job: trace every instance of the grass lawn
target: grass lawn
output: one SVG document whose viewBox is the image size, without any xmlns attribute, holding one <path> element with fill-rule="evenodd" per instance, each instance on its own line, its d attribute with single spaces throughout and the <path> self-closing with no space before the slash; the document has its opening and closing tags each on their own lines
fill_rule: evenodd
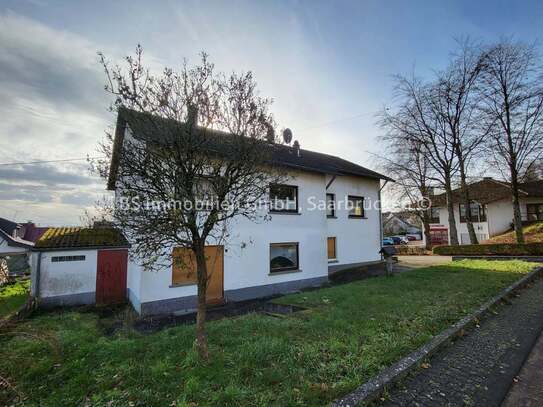
<svg viewBox="0 0 543 407">
<path fill-rule="evenodd" d="M 384 368 L 416 348 L 532 269 L 534 265 L 523 262 L 463 261 L 444 266 L 419 269 L 390 278 L 380 277 L 283 297 L 277 301 L 305 306 L 310 309 L 283 318 L 254 314 L 208 323 L 212 359 L 209 364 L 200 364 L 193 349 L 194 326 L 178 326 L 147 335 L 139 333 L 129 327 L 126 310 L 111 318 L 125 319 L 125 327 L 110 336 L 105 333 L 103 320 L 94 312 L 69 311 L 36 315 L 8 335 L 0 336 L 0 374 L 11 383 L 22 396 L 25 404 L 58 406 L 63 405 L 199 405 L 323 405 L 352 390 Z M 0 406 L 16 392 L 0 388 Z"/>
<path fill-rule="evenodd" d="M 26 279 L 27 280 L 19 280 L 13 284 L 5 285 L 7 286 L 0 287 L 0 320 L 8 316 L 19 309 L 25 302 L 27 298 L 30 285 L 30 280 Z"/>
<path fill-rule="evenodd" d="M 523 227 L 523 232 L 525 239 L 526 243 L 543 243 L 543 222 L 537 222 Z M 483 242 L 483 244 L 488 244 L 505 243 L 512 244 L 516 243 L 516 235 L 514 231 L 510 231 L 503 234 L 489 239 Z"/>
</svg>

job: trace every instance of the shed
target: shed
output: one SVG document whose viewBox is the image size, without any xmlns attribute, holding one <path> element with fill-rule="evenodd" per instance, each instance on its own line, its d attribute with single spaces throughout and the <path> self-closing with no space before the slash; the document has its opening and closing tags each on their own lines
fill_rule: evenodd
<svg viewBox="0 0 543 407">
<path fill-rule="evenodd" d="M 129 243 L 124 236 L 118 229 L 107 227 L 84 228 L 80 227 L 60 227 L 58 228 L 49 228 L 36 242 L 33 248 L 31 257 L 32 277 L 31 294 L 37 298 L 40 306 L 79 305 L 95 304 L 104 305 L 126 302 L 127 294 L 127 267 Z"/>
</svg>

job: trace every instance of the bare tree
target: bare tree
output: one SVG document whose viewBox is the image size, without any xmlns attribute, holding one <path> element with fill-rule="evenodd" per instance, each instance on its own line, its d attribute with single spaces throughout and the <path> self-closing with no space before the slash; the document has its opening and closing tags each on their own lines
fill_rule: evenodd
<svg viewBox="0 0 543 407">
<path fill-rule="evenodd" d="M 446 191 L 450 238 L 452 245 L 458 245 L 458 234 L 454 215 L 453 194 L 453 181 L 458 169 L 458 162 L 456 154 L 456 138 L 452 137 L 443 112 L 445 108 L 441 90 L 436 83 L 426 84 L 415 78 L 410 79 L 400 76 L 396 76 L 396 93 L 401 102 L 394 118 L 397 123 L 397 127 L 402 129 L 405 139 L 405 147 L 416 145 L 427 160 L 432 169 L 429 180 L 440 184 Z"/>
<path fill-rule="evenodd" d="M 514 214 L 514 225 L 518 244 L 524 242 L 519 196 L 519 184 L 527 171 L 543 156 L 543 79 L 540 58 L 533 46 L 506 40 L 489 47 L 485 53 L 485 68 L 481 77 L 483 110 L 486 121 L 493 125 L 489 138 L 488 149 L 502 173 L 511 183 Z"/>
<path fill-rule="evenodd" d="M 399 201 L 407 204 L 407 208 L 422 222 L 427 250 L 431 249 L 430 225 L 431 219 L 431 209 L 428 204 L 431 188 L 432 168 L 422 146 L 410 137 L 410 126 L 406 129 L 404 121 L 405 117 L 392 113 L 386 108 L 379 116 L 379 124 L 385 132 L 381 138 L 383 144 L 387 152 L 387 156 L 376 156 L 379 166 L 397 181 L 389 186 L 389 190 Z"/>
<path fill-rule="evenodd" d="M 443 139 L 447 140 L 453 150 L 457 160 L 462 200 L 466 213 L 465 218 L 471 244 L 479 244 L 473 225 L 471 217 L 471 203 L 467 180 L 468 172 L 472 159 L 477 157 L 489 132 L 489 126 L 484 126 L 480 124 L 476 92 L 478 81 L 483 65 L 483 59 L 481 53 L 481 47 L 469 40 L 465 40 L 459 43 L 459 52 L 453 56 L 446 70 L 438 74 L 436 85 L 436 96 L 433 103 L 436 114 L 440 114 L 445 125 Z"/>
<path fill-rule="evenodd" d="M 167 68 L 158 76 L 153 75 L 142 63 L 142 49 L 139 45 L 134 56 L 125 58 L 126 67 L 112 66 L 102 54 L 101 59 L 107 78 L 106 90 L 116 97 L 112 107 L 129 126 L 121 146 L 113 144 L 114 137 L 110 134 L 100 148 L 106 158 L 94 164 L 103 177 L 109 177 L 112 169 L 116 169 L 115 186 L 117 198 L 123 198 L 122 203 L 114 206 L 111 211 L 112 220 L 124 231 L 132 245 L 132 252 L 145 270 L 159 271 L 172 265 L 172 248 L 177 247 L 188 249 L 193 253 L 196 264 L 198 296 L 197 303 L 196 345 L 200 356 L 207 359 L 209 355 L 205 325 L 206 315 L 206 292 L 209 275 L 205 252 L 205 244 L 221 244 L 228 241 L 230 225 L 235 218 L 243 217 L 254 221 L 267 220 L 267 211 L 259 209 L 270 184 L 282 182 L 285 176 L 281 170 L 273 166 L 272 153 L 274 146 L 273 116 L 269 113 L 270 100 L 259 96 L 251 73 L 224 75 L 216 72 L 213 65 L 203 53 L 200 65 L 189 67 L 185 61 L 179 71 Z M 109 163 L 116 154 L 117 162 Z"/>
</svg>

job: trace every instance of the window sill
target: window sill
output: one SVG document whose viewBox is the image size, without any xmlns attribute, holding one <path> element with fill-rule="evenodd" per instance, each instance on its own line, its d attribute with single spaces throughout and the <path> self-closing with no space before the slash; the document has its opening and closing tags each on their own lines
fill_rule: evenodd
<svg viewBox="0 0 543 407">
<path fill-rule="evenodd" d="M 365 216 L 361 216 L 349 215 L 348 218 L 351 219 L 367 219 L 367 217 Z"/>
<path fill-rule="evenodd" d="M 339 263 L 339 260 L 337 259 L 329 259 L 328 261 L 328 265 L 329 264 Z"/>
<path fill-rule="evenodd" d="M 186 283 L 181 283 L 173 284 L 169 285 L 169 288 L 173 288 L 189 286 L 194 286 L 198 284 L 195 282 L 188 282 Z"/>
<path fill-rule="evenodd" d="M 301 215 L 301 213 L 296 211 L 271 211 L 270 209 L 269 213 L 275 215 Z"/>
<path fill-rule="evenodd" d="M 327 219 L 337 219 L 337 216 L 333 215 L 331 216 L 327 216 Z"/>
<path fill-rule="evenodd" d="M 298 273 L 303 271 L 300 269 L 295 269 L 293 270 L 287 270 L 271 272 L 268 273 L 268 276 L 280 275 L 294 273 Z"/>
</svg>

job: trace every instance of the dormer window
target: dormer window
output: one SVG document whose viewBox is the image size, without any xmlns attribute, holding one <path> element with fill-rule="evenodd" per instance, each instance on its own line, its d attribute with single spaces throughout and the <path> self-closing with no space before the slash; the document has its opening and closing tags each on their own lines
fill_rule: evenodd
<svg viewBox="0 0 543 407">
<path fill-rule="evenodd" d="M 270 186 L 270 212 L 281 213 L 298 213 L 298 187 L 296 186 L 280 184 L 275 184 Z"/>
</svg>

